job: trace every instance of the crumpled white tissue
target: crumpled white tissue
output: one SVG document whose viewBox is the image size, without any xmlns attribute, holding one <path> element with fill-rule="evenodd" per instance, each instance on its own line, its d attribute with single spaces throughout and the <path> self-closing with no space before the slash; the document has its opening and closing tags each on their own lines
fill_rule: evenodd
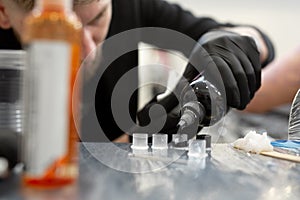
<svg viewBox="0 0 300 200">
<path fill-rule="evenodd" d="M 273 147 L 271 144 L 271 142 L 267 136 L 267 133 L 265 132 L 262 134 L 257 134 L 256 131 L 249 131 L 244 138 L 237 139 L 234 143 L 233 141 L 233 146 L 236 148 L 241 149 L 247 152 L 256 153 L 264 152 L 269 151 L 273 151 Z"/>
</svg>

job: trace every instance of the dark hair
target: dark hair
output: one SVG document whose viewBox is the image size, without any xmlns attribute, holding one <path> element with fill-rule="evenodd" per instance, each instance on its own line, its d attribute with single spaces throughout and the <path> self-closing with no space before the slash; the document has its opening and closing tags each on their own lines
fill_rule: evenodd
<svg viewBox="0 0 300 200">
<path fill-rule="evenodd" d="M 34 0 L 12 0 L 14 1 L 19 5 L 26 10 L 31 10 L 33 8 L 34 4 Z M 73 0 L 73 3 L 74 5 L 87 4 L 92 2 L 96 0 Z M 99 1 L 101 0 L 97 0 Z"/>
</svg>

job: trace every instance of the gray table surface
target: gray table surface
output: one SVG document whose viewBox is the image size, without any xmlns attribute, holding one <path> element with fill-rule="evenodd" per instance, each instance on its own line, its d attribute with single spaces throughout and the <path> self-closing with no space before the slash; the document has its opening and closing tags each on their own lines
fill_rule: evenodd
<svg viewBox="0 0 300 200">
<path fill-rule="evenodd" d="M 20 181 L 20 175 L 16 174 L 5 180 L 0 181 L 0 200 L 13 199 L 82 199 L 86 200 L 107 199 L 198 199 L 270 199 L 274 200 L 279 199 L 299 199 L 300 195 L 300 164 L 249 153 L 234 149 L 229 144 L 217 144 L 213 145 L 211 156 L 201 159 L 188 159 L 185 151 L 170 149 L 166 152 L 153 152 L 146 155 L 132 157 L 131 149 L 129 144 L 90 143 L 85 143 L 80 145 L 80 176 L 78 185 L 55 191 L 47 191 L 21 192 Z"/>
</svg>

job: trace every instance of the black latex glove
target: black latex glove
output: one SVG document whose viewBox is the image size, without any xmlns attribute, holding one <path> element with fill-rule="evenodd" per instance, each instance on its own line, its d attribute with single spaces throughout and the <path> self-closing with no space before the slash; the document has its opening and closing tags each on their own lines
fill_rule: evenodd
<svg viewBox="0 0 300 200">
<path fill-rule="evenodd" d="M 200 73 L 192 67 L 190 66 L 185 69 L 184 79 L 180 79 L 177 84 L 172 93 L 168 94 L 163 99 L 157 100 L 158 94 L 151 99 L 141 110 L 137 112 L 137 117 L 140 126 L 146 126 L 151 123 L 154 125 L 163 119 L 163 114 L 158 112 L 153 114 L 152 121 L 149 116 L 149 112 L 150 108 L 156 104 L 161 105 L 165 110 L 165 114 L 167 112 L 166 121 L 163 127 L 160 131 L 161 133 L 172 134 L 177 133 L 178 129 L 177 125 L 179 121 L 180 117 L 180 109 L 179 104 L 180 96 L 178 99 L 175 95 L 179 96 L 187 85 L 191 82 L 194 77 Z M 147 130 L 148 133 L 155 133 L 155 131 Z"/>
<path fill-rule="evenodd" d="M 224 84 L 225 88 L 227 104 L 231 107 L 239 109 L 244 109 L 260 86 L 261 82 L 261 73 L 260 56 L 255 43 L 254 40 L 249 37 L 226 31 L 212 31 L 203 35 L 199 41 L 200 45 L 194 49 L 190 57 L 190 63 L 197 64 L 194 68 L 192 64 L 188 64 L 183 75 L 186 80 L 190 82 L 198 75 L 206 71 L 212 71 L 216 78 L 212 82 L 216 84 L 216 86 Z M 157 103 L 165 107 L 167 114 L 178 104 L 178 100 L 174 95 L 170 94 L 170 95 L 158 102 L 155 96 L 138 114 L 140 125 L 146 125 L 150 122 L 149 111 L 152 105 Z M 166 123 L 163 130 L 171 130 L 169 129 L 179 121 L 178 114 L 175 118 L 173 114 L 168 114 Z M 184 86 L 179 82 L 176 89 L 180 92 Z M 215 65 L 208 64 L 213 60 Z M 159 120 L 159 115 L 157 115 L 156 120 Z"/>
<path fill-rule="evenodd" d="M 242 36 L 238 34 L 221 30 L 217 30 L 206 33 L 198 40 L 201 45 L 207 52 L 210 57 L 214 62 L 216 67 L 220 74 L 224 85 L 226 94 L 227 104 L 231 107 L 243 110 L 253 97 L 255 93 L 259 88 L 261 84 L 261 72 L 260 55 L 254 40 L 247 36 Z M 196 48 L 193 52 L 197 52 Z M 206 70 L 209 70 L 210 65 Z"/>
</svg>

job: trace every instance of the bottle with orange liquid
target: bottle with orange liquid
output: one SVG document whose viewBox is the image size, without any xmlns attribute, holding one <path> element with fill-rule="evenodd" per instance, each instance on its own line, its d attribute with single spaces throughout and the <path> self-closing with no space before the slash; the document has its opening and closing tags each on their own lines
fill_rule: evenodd
<svg viewBox="0 0 300 200">
<path fill-rule="evenodd" d="M 57 187 L 70 184 L 76 182 L 78 175 L 78 160 L 77 145 L 78 137 L 75 125 L 74 119 L 79 112 L 75 109 L 79 99 L 79 95 L 78 88 L 73 88 L 76 77 L 80 64 L 81 40 L 81 31 L 82 25 L 72 10 L 72 0 L 36 0 L 34 9 L 25 20 L 22 41 L 24 46 L 27 51 L 27 70 L 25 74 L 25 109 L 23 153 L 23 158 L 25 165 L 25 170 L 23 180 L 24 186 L 29 186 L 42 188 Z"/>
</svg>

